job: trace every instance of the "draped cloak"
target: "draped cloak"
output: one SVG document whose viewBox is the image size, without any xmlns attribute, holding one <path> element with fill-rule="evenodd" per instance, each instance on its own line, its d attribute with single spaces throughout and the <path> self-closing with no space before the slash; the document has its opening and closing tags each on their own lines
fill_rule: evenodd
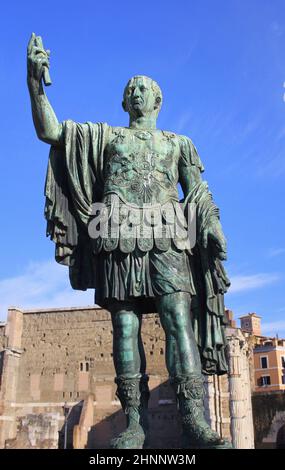
<svg viewBox="0 0 285 470">
<path fill-rule="evenodd" d="M 47 234 L 55 243 L 55 258 L 58 263 L 68 266 L 71 285 L 73 289 L 82 290 L 99 287 L 101 277 L 98 268 L 98 258 L 88 232 L 88 225 L 92 217 L 92 205 L 97 202 L 101 202 L 104 190 L 104 150 L 111 127 L 104 123 L 94 123 L 79 124 L 72 121 L 64 121 L 63 126 L 62 141 L 61 146 L 51 146 L 45 188 L 46 203 L 45 208 L 45 217 L 47 221 Z M 195 285 L 195 295 L 192 295 L 191 310 L 193 329 L 200 353 L 203 372 L 207 374 L 223 374 L 227 372 L 225 353 L 226 339 L 225 334 L 226 318 L 223 297 L 230 283 L 221 263 L 210 244 L 204 249 L 198 235 L 198 240 L 189 258 L 191 274 Z M 195 184 L 185 196 L 184 203 L 185 209 L 188 202 L 196 204 L 197 235 L 201 234 L 212 218 L 219 218 L 218 209 L 214 204 L 206 182 L 202 182 Z M 202 170 L 202 164 L 190 139 L 181 136 L 182 157 L 186 166 L 196 165 Z"/>
</svg>

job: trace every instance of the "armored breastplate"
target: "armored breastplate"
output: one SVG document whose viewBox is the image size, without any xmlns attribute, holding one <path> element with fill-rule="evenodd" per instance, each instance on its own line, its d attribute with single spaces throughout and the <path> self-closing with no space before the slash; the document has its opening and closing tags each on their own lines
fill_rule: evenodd
<svg viewBox="0 0 285 470">
<path fill-rule="evenodd" d="M 113 128 L 111 137 L 105 149 L 104 160 L 104 179 L 103 208 L 96 221 L 100 227 L 100 236 L 94 240 L 94 249 L 97 253 L 102 250 L 107 251 L 112 251 L 118 248 L 125 253 L 130 253 L 137 247 L 142 251 L 149 251 L 155 246 L 162 251 L 167 251 L 172 243 L 179 249 L 189 249 L 189 243 L 185 230 L 187 225 L 179 207 L 177 186 L 178 176 L 179 144 L 174 134 L 158 131 L 150 131 L 119 128 Z M 178 224 L 174 221 L 180 220 Z"/>
<path fill-rule="evenodd" d="M 178 168 L 179 148 L 174 134 L 157 131 L 148 131 L 119 128 L 114 128 L 112 134 L 110 141 L 105 150 L 105 158 L 104 177 L 105 181 L 104 190 L 104 196 L 111 193 L 115 193 L 125 202 L 131 203 L 141 206 L 146 203 L 163 203 L 170 199 L 178 200 L 177 184 L 178 178 Z"/>
</svg>

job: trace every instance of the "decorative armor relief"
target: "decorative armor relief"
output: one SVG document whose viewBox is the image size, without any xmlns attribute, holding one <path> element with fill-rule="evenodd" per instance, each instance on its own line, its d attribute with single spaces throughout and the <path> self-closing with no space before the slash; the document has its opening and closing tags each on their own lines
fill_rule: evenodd
<svg viewBox="0 0 285 470">
<path fill-rule="evenodd" d="M 138 247 L 142 252 L 150 251 L 154 246 L 162 251 L 167 251 L 173 242 L 175 247 L 182 250 L 190 248 L 187 229 L 187 223 L 179 203 L 177 187 L 178 177 L 179 142 L 174 134 L 160 131 L 148 131 L 114 128 L 112 132 L 112 137 L 105 151 L 105 158 L 104 173 L 105 180 L 103 201 L 104 206 L 97 222 L 101 224 L 101 234 L 93 243 L 95 252 L 104 251 L 112 251 L 118 248 L 124 253 L 130 253 Z"/>
<path fill-rule="evenodd" d="M 179 145 L 173 134 L 157 131 L 135 131 L 128 129 L 116 129 L 112 131 L 113 138 L 107 146 L 105 152 L 105 164 L 104 173 L 105 179 L 104 194 L 113 193 L 118 194 L 124 201 L 141 205 L 145 203 L 156 203 L 163 202 L 170 198 L 178 200 L 177 184 L 178 182 L 178 173 L 177 169 L 179 154 Z"/>
</svg>

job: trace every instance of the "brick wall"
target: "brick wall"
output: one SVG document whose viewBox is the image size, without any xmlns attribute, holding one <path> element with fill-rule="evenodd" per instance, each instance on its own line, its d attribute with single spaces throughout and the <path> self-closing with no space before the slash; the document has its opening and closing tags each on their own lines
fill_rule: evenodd
<svg viewBox="0 0 285 470">
<path fill-rule="evenodd" d="M 112 349 L 113 338 L 110 314 L 105 309 L 88 308 L 31 310 L 9 312 L 8 327 L 4 336 L 0 326 L 0 345 L 9 342 L 9 328 L 17 348 L 16 357 L 12 360 L 17 362 L 17 385 L 11 398 L 7 389 L 3 413 L 10 421 L 13 417 L 15 423 L 34 422 L 33 415 L 52 416 L 58 420 L 58 429 L 63 431 L 64 419 L 64 403 L 69 408 L 68 425 L 68 446 L 72 446 L 72 430 L 74 425 L 78 423 L 84 399 L 91 393 L 94 395 L 94 424 L 89 435 L 89 446 L 95 448 L 108 447 L 109 440 L 123 430 L 125 421 L 119 402 L 115 395 L 116 389 L 114 382 L 115 371 L 113 365 Z M 165 365 L 165 337 L 157 314 L 151 314 L 144 317 L 142 332 L 147 361 L 147 371 L 150 377 L 151 396 L 149 406 L 149 413 L 152 448 L 169 448 L 179 446 L 181 429 L 173 392 L 168 383 L 168 375 Z M 230 437 L 229 390 L 228 377 L 224 376 L 213 380 L 208 418 L 212 426 L 225 437 Z M 9 433 L 9 439 L 13 438 L 16 427 L 14 423 Z M 2 421 L 2 436 L 5 436 L 5 421 Z"/>
</svg>

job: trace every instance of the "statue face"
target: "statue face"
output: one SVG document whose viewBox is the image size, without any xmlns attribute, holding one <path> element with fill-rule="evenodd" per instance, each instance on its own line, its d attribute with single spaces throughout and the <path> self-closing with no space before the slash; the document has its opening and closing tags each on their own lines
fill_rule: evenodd
<svg viewBox="0 0 285 470">
<path fill-rule="evenodd" d="M 125 101 L 126 111 L 128 111 L 130 115 L 135 117 L 146 116 L 152 113 L 157 107 L 156 97 L 152 87 L 152 81 L 148 77 L 141 76 L 137 77 L 134 77 L 129 83 L 125 93 Z"/>
</svg>

